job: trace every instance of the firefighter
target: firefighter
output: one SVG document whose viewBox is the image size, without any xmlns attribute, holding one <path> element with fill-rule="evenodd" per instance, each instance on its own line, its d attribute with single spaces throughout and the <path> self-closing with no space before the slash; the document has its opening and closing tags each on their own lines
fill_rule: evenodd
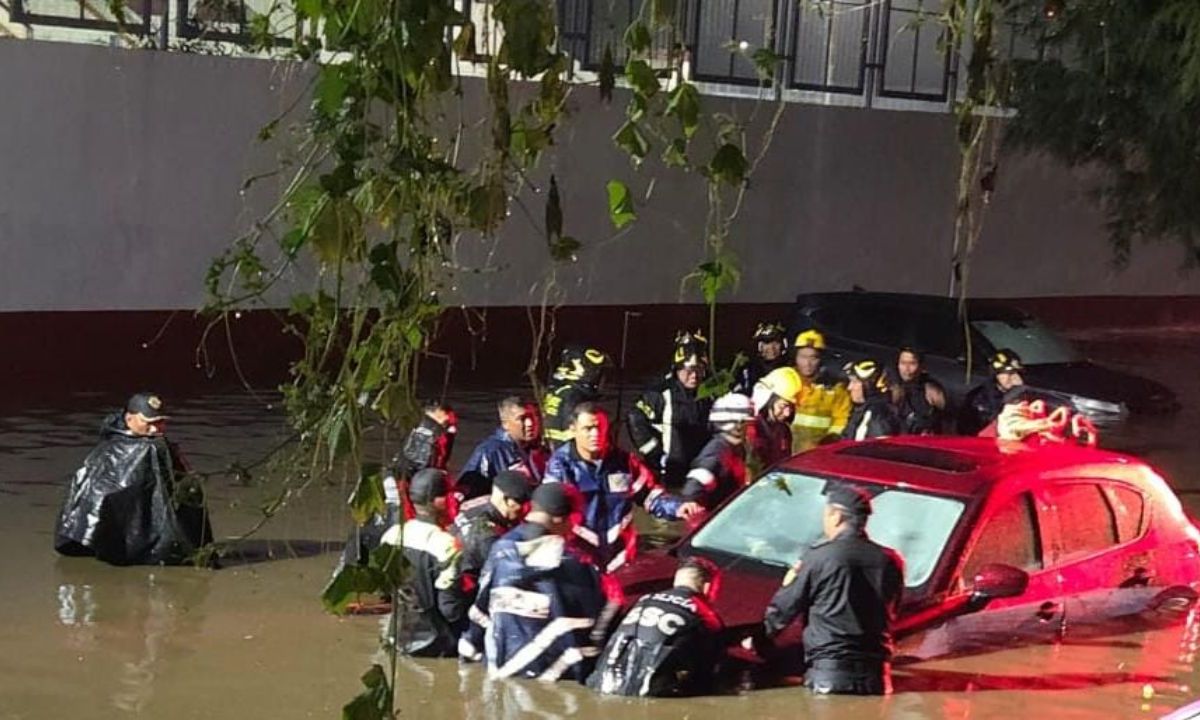
<svg viewBox="0 0 1200 720">
<path fill-rule="evenodd" d="M 796 400 L 796 409 L 793 424 L 793 451 L 800 452 L 839 437 L 848 422 L 851 409 L 851 401 L 846 387 L 822 371 L 822 354 L 826 345 L 824 336 L 816 329 L 801 331 L 793 341 L 794 366 L 801 380 L 801 389 Z"/>
<path fill-rule="evenodd" d="M 920 435 L 941 434 L 944 430 L 944 416 L 946 409 L 946 398 L 944 388 L 924 371 L 922 352 L 910 347 L 901 348 L 898 355 L 896 368 L 899 381 L 896 389 L 898 397 L 898 410 L 902 423 L 903 433 Z"/>
<path fill-rule="evenodd" d="M 806 666 L 805 685 L 816 694 L 882 695 L 891 692 L 890 663 L 893 650 L 892 629 L 903 593 L 903 561 L 895 551 L 872 542 L 864 532 L 871 509 L 870 497 L 860 488 L 832 482 L 827 488 L 823 520 L 824 539 L 812 545 L 787 575 L 765 611 L 762 633 L 750 642 L 750 647 L 770 657 L 773 639 L 798 617 L 803 620 L 803 647 Z"/>
<path fill-rule="evenodd" d="M 490 495 L 492 478 L 503 470 L 515 470 L 526 475 L 532 486 L 541 481 L 546 459 L 540 437 L 540 419 L 535 405 L 515 396 L 509 396 L 499 402 L 497 408 L 501 426 L 476 447 L 462 468 L 455 484 L 455 499 L 459 505 L 472 498 Z"/>
<path fill-rule="evenodd" d="M 583 682 L 588 675 L 597 651 L 592 633 L 607 604 L 598 571 L 565 540 L 571 531 L 572 500 L 567 488 L 557 483 L 545 483 L 534 490 L 526 520 L 494 543 L 481 576 L 477 597 L 470 610 L 471 626 L 459 642 L 459 656 L 466 661 L 486 659 L 489 676 L 496 678 L 520 677 L 551 681 L 566 677 Z"/>
<path fill-rule="evenodd" d="M 711 511 L 747 483 L 746 439 L 747 427 L 754 419 L 753 405 L 749 397 L 734 392 L 720 397 L 713 405 L 709 419 L 714 432 L 711 438 L 694 461 L 680 496 L 685 500 L 698 502 L 705 510 Z"/>
<path fill-rule="evenodd" d="M 973 389 L 967 396 L 959 420 L 959 433 L 966 435 L 975 435 L 991 424 L 999 415 L 1006 402 L 1006 394 L 1025 384 L 1022 375 L 1023 365 L 1018 355 L 1010 349 L 1000 349 L 988 360 L 992 376 L 991 381 Z"/>
<path fill-rule="evenodd" d="M 480 575 L 492 545 L 498 538 L 516 526 L 524 515 L 526 505 L 531 497 L 531 487 L 525 475 L 516 471 L 506 470 L 497 474 L 493 481 L 491 495 L 472 499 L 459 508 L 451 529 L 461 546 L 461 554 L 459 562 L 459 586 L 465 610 L 474 599 Z"/>
<path fill-rule="evenodd" d="M 792 455 L 792 436 L 791 425 L 795 416 L 796 397 L 801 393 L 802 379 L 793 367 L 784 367 L 772 371 L 755 385 L 754 405 L 757 410 L 754 422 L 748 427 L 749 464 L 752 470 L 751 476 L 756 476 L 763 470 Z"/>
<path fill-rule="evenodd" d="M 628 415 L 629 431 L 633 445 L 646 464 L 661 478 L 664 485 L 673 489 L 681 487 L 692 462 L 708 440 L 707 418 L 711 402 L 697 397 L 697 388 L 707 372 L 707 340 L 698 332 L 682 332 L 676 335 L 672 373 L 645 392 Z"/>
<path fill-rule="evenodd" d="M 636 456 L 610 444 L 608 414 L 601 408 L 591 403 L 580 403 L 574 410 L 572 424 L 574 441 L 557 449 L 549 462 L 544 482 L 563 484 L 580 497 L 580 518 L 573 530 L 602 572 L 611 572 L 633 559 L 636 552 L 637 531 L 632 522 L 635 506 L 641 504 L 650 514 L 662 519 L 688 519 L 700 510 L 700 506 L 669 494 L 658 484 L 653 474 Z"/>
<path fill-rule="evenodd" d="M 739 373 L 733 391 L 741 394 L 750 395 L 758 382 L 770 372 L 789 365 L 785 352 L 786 346 L 786 331 L 784 325 L 778 322 L 764 322 L 758 324 L 752 337 L 756 345 L 756 355 Z"/>
<path fill-rule="evenodd" d="M 409 584 L 412 600 L 399 610 L 405 616 L 399 627 L 404 636 L 395 639 L 405 654 L 427 657 L 453 657 L 456 653 L 457 641 L 466 624 L 464 609 L 458 597 L 458 564 L 461 545 L 444 527 L 448 521 L 447 497 L 451 491 L 447 473 L 439 469 L 427 468 L 416 473 L 411 480 L 408 492 L 416 517 L 401 524 L 394 525 L 383 535 L 381 543 L 400 547 L 410 568 Z M 406 604 L 398 598 L 398 604 Z"/>
<path fill-rule="evenodd" d="M 718 669 L 724 654 L 722 639 L 723 624 L 713 606 L 719 584 L 719 569 L 711 562 L 697 555 L 683 561 L 676 571 L 672 589 L 643 596 L 630 609 L 609 639 L 588 682 L 589 686 L 603 694 L 630 696 L 684 696 L 711 693 L 719 675 Z"/>
<path fill-rule="evenodd" d="M 543 399 L 542 406 L 545 423 L 545 438 L 552 450 L 565 443 L 571 441 L 570 420 L 574 406 L 581 402 L 597 402 L 600 398 L 600 389 L 606 372 L 612 365 L 609 355 L 598 349 L 589 347 L 569 346 L 563 350 L 559 364 L 553 372 L 548 389 Z"/>
<path fill-rule="evenodd" d="M 848 389 L 853 405 L 850 417 L 842 435 L 843 439 L 858 440 L 897 435 L 901 433 L 901 421 L 892 402 L 892 390 L 886 374 L 881 366 L 873 360 L 868 359 L 846 364 L 844 368 L 848 381 Z"/>
</svg>

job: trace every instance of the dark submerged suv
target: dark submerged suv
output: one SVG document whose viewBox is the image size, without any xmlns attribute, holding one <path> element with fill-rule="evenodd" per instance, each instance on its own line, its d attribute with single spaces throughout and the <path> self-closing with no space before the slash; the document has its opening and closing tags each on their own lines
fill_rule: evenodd
<svg viewBox="0 0 1200 720">
<path fill-rule="evenodd" d="M 1180 407 L 1173 392 L 1155 381 L 1098 365 L 1084 358 L 1072 345 L 1029 314 L 1000 300 L 969 300 L 968 306 L 972 376 L 968 381 L 966 329 L 958 315 L 958 301 L 945 297 L 856 291 L 799 295 L 791 333 L 815 327 L 827 337 L 826 364 L 833 370 L 848 361 L 871 357 L 891 367 L 901 347 L 911 347 L 924 351 L 926 371 L 946 387 L 953 404 L 958 407 L 968 391 L 988 380 L 987 358 L 999 348 L 1015 350 L 1026 367 L 1022 374 L 1027 385 L 1063 399 L 1101 426 L 1117 426 L 1130 414 L 1171 413 Z"/>
</svg>

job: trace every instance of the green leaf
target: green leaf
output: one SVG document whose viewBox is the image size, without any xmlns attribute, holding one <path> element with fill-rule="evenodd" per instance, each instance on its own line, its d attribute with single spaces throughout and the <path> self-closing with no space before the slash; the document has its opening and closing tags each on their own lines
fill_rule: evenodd
<svg viewBox="0 0 1200 720">
<path fill-rule="evenodd" d="M 257 134 L 257 139 L 261 142 L 267 141 L 273 138 L 279 123 L 279 119 L 277 118 L 264 125 Z"/>
<path fill-rule="evenodd" d="M 342 708 L 342 720 L 394 720 L 392 693 L 386 675 L 382 666 L 375 663 L 370 670 L 361 677 L 365 689 L 349 703 Z"/>
<path fill-rule="evenodd" d="M 322 13 L 322 0 L 296 0 L 295 5 L 296 11 L 304 17 L 316 19 L 320 17 Z"/>
<path fill-rule="evenodd" d="M 401 548 L 397 546 L 382 543 L 371 552 L 369 558 L 369 567 L 377 572 L 386 589 L 400 588 L 406 583 L 409 566 Z"/>
<path fill-rule="evenodd" d="M 302 228 L 293 228 L 286 233 L 280 240 L 280 247 L 289 258 L 295 258 L 307 239 L 307 234 Z"/>
<path fill-rule="evenodd" d="M 460 60 L 467 61 L 472 61 L 476 58 L 475 41 L 475 26 L 473 22 L 467 21 L 461 28 L 454 40 L 453 47 L 455 54 Z"/>
<path fill-rule="evenodd" d="M 699 126 L 700 108 L 700 96 L 694 84 L 683 82 L 670 93 L 667 107 L 664 113 L 675 118 L 679 121 L 685 137 L 690 140 L 695 133 Z"/>
<path fill-rule="evenodd" d="M 383 487 L 382 468 L 377 462 L 363 465 L 358 483 L 348 502 L 352 517 L 359 526 L 365 525 L 374 515 L 386 515 L 386 498 Z"/>
<path fill-rule="evenodd" d="M 606 104 L 611 101 L 614 87 L 615 87 L 615 65 L 613 57 L 611 45 L 606 43 L 603 52 L 601 64 L 599 70 L 599 91 L 601 99 Z"/>
<path fill-rule="evenodd" d="M 514 71 L 527 78 L 532 78 L 549 69 L 556 61 L 557 55 L 549 51 L 556 33 L 552 13 L 552 5 L 542 0 L 497 0 L 494 6 L 493 15 L 503 28 L 500 58 Z"/>
<path fill-rule="evenodd" d="M 686 142 L 681 138 L 675 138 L 669 143 L 665 147 L 661 158 L 664 164 L 670 167 L 686 168 L 688 165 L 688 159 L 686 155 Z"/>
<path fill-rule="evenodd" d="M 395 294 L 400 293 L 403 288 L 403 273 L 397 257 L 397 243 L 394 241 L 390 243 L 381 243 L 374 246 L 370 251 L 369 256 L 370 268 L 369 275 L 372 283 L 383 292 Z"/>
<path fill-rule="evenodd" d="M 577 252 L 582 244 L 575 238 L 571 236 L 563 236 L 557 238 L 550 243 L 550 251 L 552 259 L 559 262 L 566 262 L 574 260 Z"/>
<path fill-rule="evenodd" d="M 341 65 L 324 65 L 322 69 L 314 92 L 318 110 L 327 117 L 334 117 L 343 105 L 349 85 L 342 75 Z"/>
<path fill-rule="evenodd" d="M 636 219 L 636 215 L 631 194 L 628 187 L 622 182 L 615 180 L 610 180 L 607 184 L 609 215 L 613 224 L 618 230 L 624 227 L 629 223 Z"/>
<path fill-rule="evenodd" d="M 760 47 L 750 53 L 750 59 L 761 79 L 770 81 L 774 79 L 777 69 L 783 58 L 768 48 Z"/>
<path fill-rule="evenodd" d="M 631 55 L 643 54 L 650 49 L 652 42 L 652 36 L 647 26 L 640 21 L 636 21 L 629 26 L 624 35 L 624 42 Z"/>
<path fill-rule="evenodd" d="M 475 229 L 487 232 L 492 230 L 505 219 L 507 208 L 507 199 L 503 184 L 493 178 L 486 183 L 472 189 L 469 196 L 468 209 L 468 215 L 472 225 Z"/>
<path fill-rule="evenodd" d="M 321 599 L 326 611 L 339 615 L 344 614 L 349 604 L 365 594 L 375 594 L 384 591 L 378 572 L 368 567 L 350 564 L 346 564 L 340 568 L 322 591 Z"/>
<path fill-rule="evenodd" d="M 551 174 L 549 188 L 545 210 L 545 228 L 547 240 L 552 243 L 562 235 L 563 225 L 563 215 L 560 195 L 555 175 Z"/>
<path fill-rule="evenodd" d="M 626 64 L 626 76 L 627 80 L 635 91 L 647 98 L 654 96 L 661 89 L 658 80 L 654 72 L 644 60 L 629 60 Z"/>
<path fill-rule="evenodd" d="M 735 187 L 739 186 L 745 181 L 748 168 L 748 163 L 740 148 L 730 143 L 726 143 L 719 148 L 707 167 L 707 175 L 715 180 Z"/>
<path fill-rule="evenodd" d="M 613 137 L 614 143 L 633 158 L 635 166 L 640 164 L 645 158 L 649 150 L 648 142 L 635 122 L 627 121 Z"/>
</svg>

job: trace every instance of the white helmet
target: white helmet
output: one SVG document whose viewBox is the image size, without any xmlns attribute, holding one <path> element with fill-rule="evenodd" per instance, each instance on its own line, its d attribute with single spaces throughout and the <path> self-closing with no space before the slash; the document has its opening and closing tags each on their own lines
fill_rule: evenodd
<svg viewBox="0 0 1200 720">
<path fill-rule="evenodd" d="M 750 398 L 745 395 L 737 393 L 729 393 L 717 399 L 712 407 L 709 416 L 709 423 L 716 425 L 723 425 L 729 423 L 739 423 L 752 421 L 755 415 L 753 403 Z"/>
</svg>

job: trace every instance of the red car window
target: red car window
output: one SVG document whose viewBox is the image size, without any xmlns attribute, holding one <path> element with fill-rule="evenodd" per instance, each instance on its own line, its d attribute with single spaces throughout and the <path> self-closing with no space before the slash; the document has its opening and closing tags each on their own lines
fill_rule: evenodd
<svg viewBox="0 0 1200 720">
<path fill-rule="evenodd" d="M 1026 492 L 1012 498 L 988 517 L 966 563 L 962 574 L 963 582 L 969 587 L 978 571 L 986 564 L 1000 563 L 1029 571 L 1040 569 L 1042 564 L 1038 535 L 1032 498 Z"/>
<path fill-rule="evenodd" d="M 1113 514 L 1099 485 L 1089 483 L 1071 483 L 1046 488 L 1046 497 L 1057 515 L 1060 529 L 1054 551 L 1055 564 L 1065 563 L 1108 548 L 1118 543 L 1116 525 Z"/>
<path fill-rule="evenodd" d="M 1104 485 L 1104 491 L 1115 519 L 1118 542 L 1123 543 L 1139 538 L 1143 529 L 1144 499 L 1140 493 L 1131 488 L 1115 485 Z"/>
</svg>

